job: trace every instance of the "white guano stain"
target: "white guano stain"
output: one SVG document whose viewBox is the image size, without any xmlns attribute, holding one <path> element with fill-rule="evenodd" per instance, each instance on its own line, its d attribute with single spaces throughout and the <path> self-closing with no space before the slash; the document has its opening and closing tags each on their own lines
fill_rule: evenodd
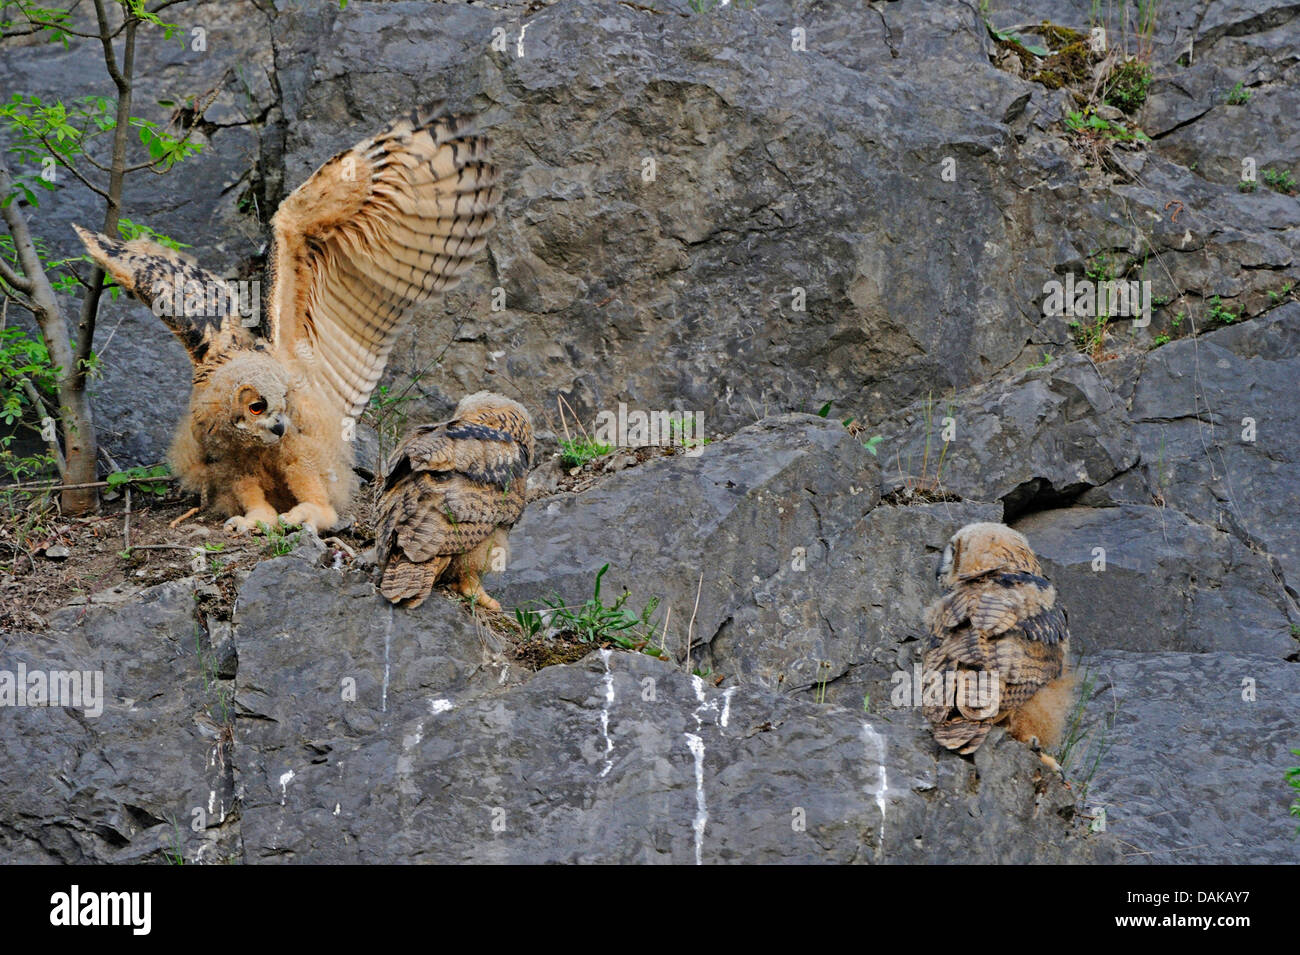
<svg viewBox="0 0 1300 955">
<path fill-rule="evenodd" d="M 705 746 L 702 735 L 704 723 L 703 716 L 710 712 L 714 715 L 716 724 L 724 729 L 729 723 L 731 699 L 736 688 L 729 688 L 722 694 L 720 707 L 718 698 L 708 699 L 704 681 L 696 675 L 691 675 L 692 685 L 699 704 L 692 713 L 696 723 L 697 733 L 684 733 L 689 748 L 694 758 L 696 782 L 697 812 L 693 823 L 696 864 L 702 864 L 703 839 L 708 820 L 707 800 L 704 785 L 704 768 Z"/>
<path fill-rule="evenodd" d="M 694 757 L 696 785 L 697 811 L 693 822 L 695 863 L 702 866 L 702 853 L 704 833 L 708 822 L 708 812 L 703 782 L 704 778 L 704 765 L 705 747 L 701 737 L 687 732 L 685 736 L 690 750 Z"/>
<path fill-rule="evenodd" d="M 390 603 L 386 620 L 384 647 L 384 671 L 382 684 L 381 711 L 386 713 L 386 705 L 390 674 L 390 648 L 392 631 L 394 623 L 393 608 Z"/>
<path fill-rule="evenodd" d="M 450 711 L 455 708 L 455 704 L 445 698 L 429 699 L 429 711 L 431 715 L 435 715 Z"/>
<path fill-rule="evenodd" d="M 295 776 L 294 770 L 290 769 L 279 777 L 279 782 L 282 793 L 280 804 L 284 807 L 287 797 L 287 787 L 289 783 Z"/>
<path fill-rule="evenodd" d="M 609 731 L 610 713 L 615 700 L 615 693 L 611 667 L 611 659 L 612 651 L 606 647 L 599 651 L 605 668 L 604 685 L 605 704 L 601 713 L 601 730 L 605 745 L 605 763 L 598 778 L 604 778 L 613 768 L 612 754 L 614 747 Z"/>
<path fill-rule="evenodd" d="M 886 795 L 888 791 L 888 781 L 886 765 L 886 745 L 883 737 L 868 723 L 863 722 L 863 737 L 868 764 L 874 763 L 876 780 L 865 787 L 867 792 L 873 796 L 880 811 L 881 817 L 877 852 L 883 849 L 886 815 L 887 811 Z"/>
</svg>

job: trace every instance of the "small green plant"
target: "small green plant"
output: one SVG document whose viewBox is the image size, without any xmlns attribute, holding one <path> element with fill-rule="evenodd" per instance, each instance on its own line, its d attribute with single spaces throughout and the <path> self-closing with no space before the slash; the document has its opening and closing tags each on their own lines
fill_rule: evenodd
<svg viewBox="0 0 1300 955">
<path fill-rule="evenodd" d="M 1053 358 L 1050 352 L 1044 351 L 1040 360 L 1031 363 L 1030 367 L 1033 368 L 1045 367 L 1050 364 Z"/>
<path fill-rule="evenodd" d="M 544 600 L 549 612 L 526 611 L 522 614 L 516 608 L 516 619 L 530 635 L 537 634 L 544 622 L 538 618 L 545 617 L 555 633 L 569 633 L 582 643 L 613 643 L 625 649 L 640 650 L 654 656 L 661 656 L 659 648 L 648 645 L 654 630 L 654 616 L 659 604 L 658 598 L 651 598 L 639 615 L 625 605 L 631 594 L 626 590 L 610 605 L 606 606 L 601 596 L 601 582 L 610 565 L 606 562 L 597 573 L 592 597 L 577 608 L 566 607 L 558 597 Z"/>
<path fill-rule="evenodd" d="M 1246 193 L 1253 193 L 1257 191 L 1258 183 L 1256 180 L 1248 180 L 1244 179 L 1239 181 L 1237 187 L 1239 192 Z"/>
<path fill-rule="evenodd" d="M 1264 180 L 1270 189 L 1280 193 L 1290 195 L 1296 191 L 1296 183 L 1291 171 L 1270 169 L 1264 169 L 1263 176 Z"/>
<path fill-rule="evenodd" d="M 534 638 L 542 631 L 546 623 L 546 617 L 542 612 L 525 606 L 516 606 L 515 611 L 515 619 L 526 638 Z"/>
<path fill-rule="evenodd" d="M 1171 326 L 1174 330 L 1178 329 L 1186 318 L 1186 312 L 1180 310 L 1171 321 Z"/>
<path fill-rule="evenodd" d="M 257 526 L 265 534 L 265 543 L 263 547 L 263 553 L 273 557 L 285 556 L 293 552 L 299 542 L 299 526 L 287 524 L 282 520 L 277 518 L 275 525 L 270 525 L 265 522 L 258 522 Z"/>
<path fill-rule="evenodd" d="M 1106 141 L 1126 143 L 1146 143 L 1152 140 L 1140 129 L 1136 127 L 1130 129 L 1123 123 L 1107 120 L 1091 112 L 1072 111 L 1067 114 L 1065 121 L 1067 128 L 1097 141 Z"/>
<path fill-rule="evenodd" d="M 1295 282 L 1288 282 L 1279 290 L 1269 290 L 1268 293 L 1271 301 L 1276 304 L 1291 294 L 1295 286 Z"/>
<path fill-rule="evenodd" d="M 1150 66 L 1137 60 L 1130 60 L 1121 64 L 1111 71 L 1106 81 L 1103 94 L 1105 102 L 1128 114 L 1136 112 L 1146 100 L 1152 77 L 1152 71 Z"/>
<path fill-rule="evenodd" d="M 669 425 L 673 440 L 679 445 L 684 448 L 704 447 L 712 443 L 714 439 L 707 437 L 685 438 L 684 433 L 684 422 L 670 418 Z M 687 417 L 691 416 L 694 412 L 686 412 Z"/>
<path fill-rule="evenodd" d="M 1225 100 L 1228 105 L 1239 106 L 1247 105 L 1250 101 L 1252 93 L 1250 90 L 1245 88 L 1243 82 L 1239 81 L 1232 88 L 1228 93 Z"/>
<path fill-rule="evenodd" d="M 1230 325 L 1236 322 L 1243 316 L 1244 312 L 1234 312 L 1221 304 L 1220 296 L 1214 295 L 1208 301 L 1208 322 L 1213 324 Z"/>
<path fill-rule="evenodd" d="M 815 699 L 818 704 L 824 704 L 826 701 L 826 691 L 832 665 L 831 661 L 821 660 L 818 669 L 820 674 L 815 695 Z"/>
<path fill-rule="evenodd" d="M 167 478 L 171 472 L 165 463 L 149 467 L 133 467 L 123 471 L 117 471 L 110 474 L 105 479 L 109 490 L 117 490 L 131 484 L 145 493 L 161 496 L 167 494 L 168 484 L 164 481 L 149 481 L 153 478 Z"/>
<path fill-rule="evenodd" d="M 1300 766 L 1289 768 L 1286 772 L 1285 777 L 1289 786 L 1296 790 L 1297 796 L 1290 808 L 1290 814 L 1294 817 L 1300 818 Z M 1294 749 L 1290 751 L 1295 756 L 1300 757 L 1300 749 Z M 1300 834 L 1300 826 L 1297 826 L 1297 833 Z"/>
<path fill-rule="evenodd" d="M 878 448 L 884 437 L 878 434 L 863 442 L 863 447 L 874 456 L 878 456 Z"/>
<path fill-rule="evenodd" d="M 613 450 L 611 445 L 595 441 L 585 436 L 580 438 L 564 439 L 560 441 L 561 454 L 560 459 L 561 466 L 567 469 L 571 469 L 581 467 L 593 460 L 608 454 Z"/>
<path fill-rule="evenodd" d="M 1154 339 L 1151 348 L 1154 349 L 1169 343 L 1172 340 L 1168 334 L 1159 334 Z"/>
<path fill-rule="evenodd" d="M 173 828 L 173 843 L 170 850 L 164 850 L 164 856 L 170 865 L 181 866 L 185 864 L 184 856 L 181 849 L 182 841 L 180 833 L 180 828 L 176 817 L 172 815 L 171 820 Z"/>
</svg>

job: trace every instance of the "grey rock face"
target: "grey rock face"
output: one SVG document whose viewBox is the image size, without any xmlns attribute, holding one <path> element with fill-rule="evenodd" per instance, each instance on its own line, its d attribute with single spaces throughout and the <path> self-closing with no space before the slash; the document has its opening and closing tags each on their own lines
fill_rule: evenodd
<svg viewBox="0 0 1300 955">
<path fill-rule="evenodd" d="M 1232 535 L 1195 522 L 1179 511 L 1148 506 L 1129 505 L 1112 508 L 1073 508 L 1037 513 L 1015 525 L 1031 542 L 1067 608 L 1074 608 L 1069 626 L 1081 649 L 1172 650 L 1197 653 L 1217 650 L 1267 654 L 1281 660 L 1300 649 L 1290 630 L 1293 619 L 1285 591 L 1266 559 Z M 1152 628 L 1152 619 L 1163 622 Z"/>
<path fill-rule="evenodd" d="M 1097 681 L 1085 720 L 1092 738 L 1080 749 L 1105 752 L 1086 792 L 1092 813 L 1104 811 L 1107 829 L 1124 842 L 1126 859 L 1162 864 L 1235 863 L 1295 863 L 1297 850 L 1294 818 L 1287 814 L 1293 792 L 1285 785 L 1284 770 L 1296 764 L 1295 701 L 1300 698 L 1300 668 L 1264 655 L 1218 652 L 1199 654 L 1105 650 L 1087 662 Z"/>
<path fill-rule="evenodd" d="M 837 707 L 817 707 L 746 686 L 719 690 L 643 655 L 602 651 L 577 664 L 544 669 L 519 687 L 431 710 L 421 698 L 391 699 L 387 713 L 374 709 L 374 697 L 353 706 L 371 719 L 366 731 L 303 741 L 291 723 L 270 720 L 242 739 L 259 757 L 275 755 L 273 771 L 252 773 L 245 779 L 243 828 L 249 861 L 382 862 L 800 862 L 878 862 L 931 858 L 939 846 L 965 845 L 971 861 L 1099 861 L 1116 857 L 1112 842 L 1073 832 L 1058 813 L 1072 810 L 1073 799 L 1056 779 L 1036 793 L 1031 754 L 1000 746 L 972 795 L 965 762 L 936 758 L 917 729 L 862 718 Z M 318 726 L 314 704 L 304 703 L 309 722 Z"/>
<path fill-rule="evenodd" d="M 192 581 L 179 579 L 114 604 L 76 608 L 56 616 L 49 631 L 38 634 L 6 634 L 0 644 L 0 669 L 15 675 L 21 666 L 28 672 L 79 671 L 86 677 L 83 690 L 98 684 L 102 691 L 98 716 L 91 707 L 9 706 L 0 707 L 0 763 L 9 768 L 0 778 L 0 860 L 25 863 L 158 862 L 167 854 L 182 851 L 190 861 L 214 861 L 231 850 L 223 827 L 234 807 L 230 738 L 223 728 L 232 716 L 214 674 L 214 659 L 206 633 L 195 617 Z"/>
<path fill-rule="evenodd" d="M 1035 505 L 1068 499 L 1114 478 L 1137 463 L 1137 446 L 1130 433 L 1122 404 L 1089 362 L 1078 355 L 1012 379 L 963 392 L 951 399 L 918 403 L 885 424 L 881 452 L 885 460 L 884 490 L 912 487 L 933 487 L 965 497 L 1002 501 L 1010 516 Z"/>
<path fill-rule="evenodd" d="M 1276 561 L 1294 596 L 1300 567 L 1300 448 L 1288 418 L 1300 395 L 1300 303 L 1289 303 L 1247 324 L 1215 331 L 1197 339 L 1172 343 L 1149 355 L 1131 402 L 1133 429 L 1141 446 L 1147 481 L 1171 504 L 1202 522 L 1227 530 L 1264 551 Z"/>
<path fill-rule="evenodd" d="M 619 473 L 580 495 L 557 495 L 533 503 L 512 533 L 510 572 L 495 595 L 506 604 L 542 600 L 557 594 L 569 605 L 591 597 L 595 574 L 604 563 L 612 565 L 601 585 L 610 595 L 629 589 L 635 609 L 652 597 L 660 597 L 681 628 L 681 639 L 668 648 L 685 658 L 685 630 L 699 593 L 694 643 L 707 643 L 748 592 L 803 555 L 811 560 L 879 501 L 879 471 L 874 458 L 838 422 L 809 415 L 788 415 L 761 420 L 725 441 L 705 446 L 697 457 L 680 454 Z"/>
</svg>

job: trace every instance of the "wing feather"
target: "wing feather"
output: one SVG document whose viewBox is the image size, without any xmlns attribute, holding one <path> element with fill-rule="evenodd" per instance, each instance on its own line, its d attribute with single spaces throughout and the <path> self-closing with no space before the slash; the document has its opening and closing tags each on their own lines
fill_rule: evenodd
<svg viewBox="0 0 1300 955">
<path fill-rule="evenodd" d="M 238 300 L 230 291 L 230 283 L 190 262 L 175 251 L 144 238 L 123 242 L 74 225 L 74 229 L 94 261 L 126 291 L 152 309 L 183 345 L 195 365 L 202 364 L 215 343 L 250 345 L 255 337 L 242 324 Z M 201 292 L 204 308 L 187 311 L 186 307 L 190 289 Z M 259 324 L 261 316 L 250 316 Z"/>
<path fill-rule="evenodd" d="M 487 161 L 489 140 L 473 131 L 473 120 L 466 116 L 435 116 L 433 109 L 421 109 L 394 123 L 384 132 L 334 156 L 283 202 L 273 220 L 272 279 L 267 314 L 274 346 L 285 361 L 304 361 L 340 414 L 358 416 L 380 378 L 400 328 L 415 306 L 456 284 L 483 250 L 501 193 L 499 169 Z"/>
</svg>

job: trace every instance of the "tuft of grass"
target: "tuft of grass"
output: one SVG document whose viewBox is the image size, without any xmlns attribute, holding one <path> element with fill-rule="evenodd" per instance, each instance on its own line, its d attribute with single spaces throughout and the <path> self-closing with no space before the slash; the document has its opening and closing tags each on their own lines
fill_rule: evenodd
<svg viewBox="0 0 1300 955">
<path fill-rule="evenodd" d="M 829 681 L 829 675 L 833 665 L 831 661 L 823 660 L 819 662 L 818 670 L 820 674 L 815 693 L 815 701 L 819 704 L 824 704 L 826 701 L 826 695 L 827 685 Z"/>
<path fill-rule="evenodd" d="M 1239 181 L 1237 187 L 1239 192 L 1248 193 L 1253 193 L 1257 191 L 1258 183 L 1256 180 L 1248 180 L 1244 179 Z"/>
<path fill-rule="evenodd" d="M 1250 90 L 1245 88 L 1243 82 L 1239 81 L 1234 86 L 1227 94 L 1225 101 L 1228 105 L 1239 106 L 1247 105 L 1250 101 L 1252 93 Z"/>
<path fill-rule="evenodd" d="M 564 439 L 560 441 L 561 454 L 560 463 L 564 468 L 569 469 L 580 467 L 591 461 L 610 453 L 614 449 L 610 445 L 592 440 L 584 436 L 580 438 Z"/>
<path fill-rule="evenodd" d="M 1079 799 L 1085 801 L 1088 788 L 1103 759 L 1113 744 L 1111 736 L 1118 710 L 1113 708 L 1101 726 L 1085 727 L 1083 721 L 1087 703 L 1096 688 L 1096 676 L 1090 671 L 1085 669 L 1075 704 L 1071 712 L 1063 738 L 1055 757 L 1063 771 L 1077 764 L 1078 770 L 1073 776 L 1079 784 Z"/>
<path fill-rule="evenodd" d="M 1285 777 L 1289 786 L 1296 790 L 1297 796 L 1290 808 L 1290 814 L 1294 817 L 1300 818 L 1300 766 L 1289 768 L 1286 772 Z M 1300 757 L 1300 749 L 1294 749 L 1290 751 L 1295 756 Z M 1300 826 L 1297 826 L 1297 833 L 1300 834 Z"/>
<path fill-rule="evenodd" d="M 631 592 L 625 590 L 610 605 L 606 605 L 601 595 L 601 581 L 610 566 L 607 562 L 597 571 L 592 597 L 577 607 L 567 607 L 557 596 L 544 600 L 546 611 L 522 606 L 516 608 L 515 617 L 527 637 L 535 637 L 549 626 L 550 633 L 570 635 L 580 642 L 596 644 L 612 643 L 624 649 L 641 651 L 656 657 L 664 655 L 662 649 L 649 645 L 655 629 L 654 617 L 660 602 L 658 598 L 651 598 L 639 614 L 626 607 Z"/>
</svg>

